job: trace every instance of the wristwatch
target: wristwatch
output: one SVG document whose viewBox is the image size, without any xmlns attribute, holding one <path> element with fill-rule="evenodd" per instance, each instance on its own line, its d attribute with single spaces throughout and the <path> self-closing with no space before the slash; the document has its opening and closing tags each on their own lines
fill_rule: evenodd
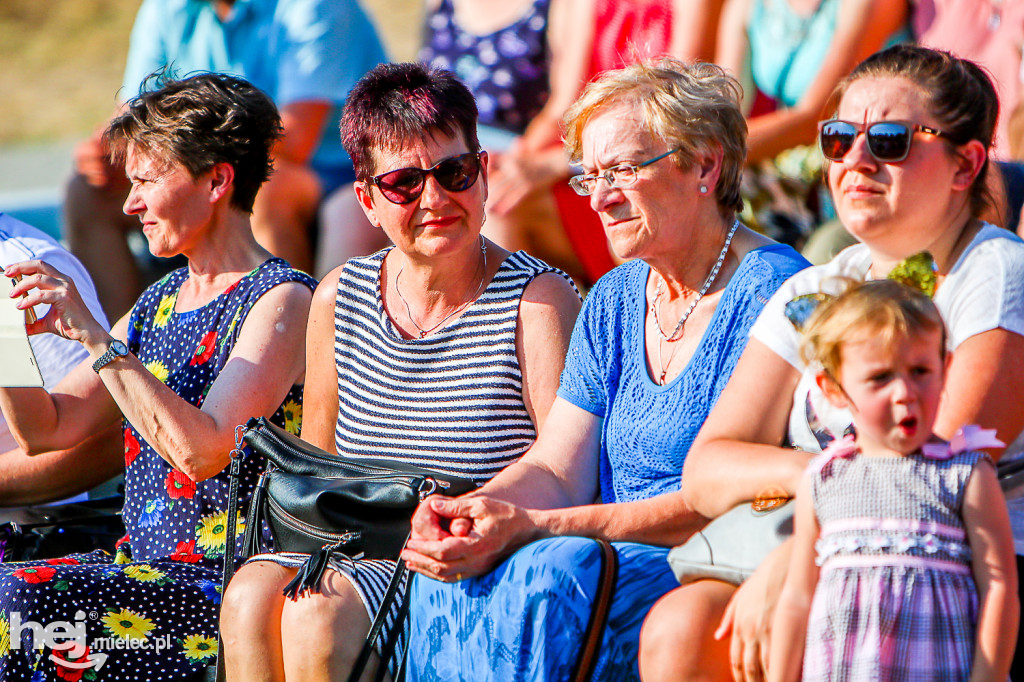
<svg viewBox="0 0 1024 682">
<path fill-rule="evenodd" d="M 105 366 L 117 358 L 123 357 L 127 356 L 129 352 L 127 346 L 119 340 L 114 339 L 111 343 L 107 350 L 96 359 L 91 368 L 97 373 Z"/>
</svg>

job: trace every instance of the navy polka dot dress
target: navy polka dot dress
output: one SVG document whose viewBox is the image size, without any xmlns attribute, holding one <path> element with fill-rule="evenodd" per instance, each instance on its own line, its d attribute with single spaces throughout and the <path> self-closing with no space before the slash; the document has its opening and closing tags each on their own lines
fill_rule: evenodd
<svg viewBox="0 0 1024 682">
<path fill-rule="evenodd" d="M 229 479 L 226 469 L 211 479 L 196 483 L 162 459 L 132 426 L 125 423 L 124 434 L 126 473 L 124 519 L 128 534 L 114 558 L 102 551 L 39 562 L 0 565 L 0 681 L 91 680 L 157 681 L 187 679 L 215 660 L 217 619 L 221 597 L 220 573 L 225 545 Z M 149 288 L 136 303 L 130 318 L 128 346 L 149 370 L 185 400 L 201 407 L 212 384 L 226 363 L 249 311 L 261 296 L 278 284 L 295 281 L 314 288 L 316 281 L 275 258 L 263 263 L 205 306 L 182 314 L 174 311 L 177 294 L 187 275 L 187 269 L 176 270 Z M 84 632 L 80 647 L 53 650 L 45 634 L 35 637 L 29 621 L 44 627 L 59 620 L 68 623 L 74 635 Z M 301 387 L 294 386 L 271 420 L 297 434 L 301 423 Z M 254 457 L 244 458 L 241 491 L 242 509 L 235 532 L 243 534 L 244 512 L 263 463 Z M 34 640 L 45 647 L 33 649 Z"/>
</svg>

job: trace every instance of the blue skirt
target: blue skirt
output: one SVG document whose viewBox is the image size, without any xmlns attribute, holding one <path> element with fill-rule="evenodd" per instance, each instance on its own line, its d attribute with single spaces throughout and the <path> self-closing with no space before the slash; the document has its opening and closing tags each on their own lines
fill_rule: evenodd
<svg viewBox="0 0 1024 682">
<path fill-rule="evenodd" d="M 600 568 L 600 549 L 592 539 L 573 537 L 547 539 L 527 545 L 486 575 L 450 585 L 416 575 L 410 591 L 409 654 L 408 679 L 412 682 L 443 680 L 501 681 L 506 682 L 524 680 L 554 682 L 570 679 L 590 616 Z M 678 585 L 667 562 L 668 548 L 632 543 L 612 543 L 619 555 L 619 569 L 614 598 L 592 680 L 639 680 L 638 655 L 640 628 L 653 603 Z"/>
</svg>

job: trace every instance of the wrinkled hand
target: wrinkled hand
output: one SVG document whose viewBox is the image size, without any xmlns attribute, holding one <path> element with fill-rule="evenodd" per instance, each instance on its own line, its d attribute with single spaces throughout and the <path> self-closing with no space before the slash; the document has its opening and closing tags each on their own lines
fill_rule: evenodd
<svg viewBox="0 0 1024 682">
<path fill-rule="evenodd" d="M 76 145 L 73 153 L 75 170 L 85 179 L 88 184 L 101 188 L 107 187 L 110 183 L 118 177 L 118 170 L 110 164 L 106 149 L 98 135 L 94 135 Z"/>
<path fill-rule="evenodd" d="M 83 300 L 74 283 L 70 278 L 44 262 L 36 260 L 12 264 L 5 269 L 4 274 L 9 277 L 22 276 L 21 281 L 12 289 L 11 298 L 23 297 L 17 303 L 17 307 L 23 310 L 31 306 L 45 304 L 50 306 L 45 315 L 25 327 L 29 336 L 48 332 L 85 344 L 105 344 L 110 338 L 103 326 L 97 321 Z"/>
<path fill-rule="evenodd" d="M 434 496 L 420 504 L 412 519 L 412 535 L 402 556 L 411 570 L 441 581 L 450 582 L 480 575 L 491 569 L 508 551 L 523 544 L 532 532 L 532 525 L 526 511 L 512 504 L 480 495 L 454 499 Z"/>
<path fill-rule="evenodd" d="M 769 662 L 771 624 L 784 581 L 792 546 L 791 539 L 773 551 L 756 571 L 740 587 L 729 602 L 721 624 L 715 633 L 715 638 L 720 640 L 731 634 L 730 661 L 734 680 L 738 682 L 760 682 L 766 679 Z"/>
</svg>

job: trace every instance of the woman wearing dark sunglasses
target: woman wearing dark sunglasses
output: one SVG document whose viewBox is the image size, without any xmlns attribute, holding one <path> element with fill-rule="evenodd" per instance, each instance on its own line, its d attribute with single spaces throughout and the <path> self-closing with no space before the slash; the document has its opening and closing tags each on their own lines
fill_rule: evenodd
<svg viewBox="0 0 1024 682">
<path fill-rule="evenodd" d="M 736 220 L 746 128 L 739 105 L 739 85 L 719 67 L 708 64 L 687 65 L 667 59 L 607 72 L 590 83 L 566 115 L 566 147 L 583 171 L 570 182 L 600 216 L 609 245 L 626 262 L 601 278 L 589 293 L 574 330 L 556 401 L 534 447 L 473 496 L 422 504 L 413 519 L 413 535 L 403 557 L 418 574 L 411 589 L 410 680 L 570 680 L 592 609 L 601 562 L 596 536 L 614 541 L 619 561 L 615 593 L 596 663 L 595 680 L 636 680 L 639 630 L 650 605 L 677 584 L 666 560 L 668 550 L 704 522 L 681 500 L 679 474 L 691 443 L 732 370 L 761 306 L 787 277 L 807 264 L 797 253 L 749 230 Z M 440 530 L 468 526 L 468 535 Z"/>
<path fill-rule="evenodd" d="M 342 119 L 342 140 L 357 170 L 356 192 L 365 214 L 396 246 L 350 261 L 327 275 L 313 297 L 308 331 L 303 439 L 347 458 L 367 457 L 393 459 L 486 482 L 529 448 L 553 404 L 570 332 L 580 305 L 578 293 L 567 276 L 522 252 L 510 253 L 480 236 L 487 193 L 487 158 L 476 139 L 477 109 L 472 94 L 452 73 L 418 64 L 384 64 L 369 72 L 350 93 Z M 240 680 L 346 680 L 386 589 L 395 562 L 353 560 L 335 554 L 324 577 L 322 594 L 306 594 L 293 601 L 285 599 L 281 591 L 307 557 L 300 555 L 265 554 L 257 556 L 237 572 L 225 597 L 223 627 L 228 676 Z"/>
<path fill-rule="evenodd" d="M 820 125 L 819 142 L 827 161 L 827 178 L 841 223 L 862 242 L 841 252 L 830 263 L 801 271 L 779 289 L 751 330 L 751 340 L 729 383 L 694 444 L 684 472 L 683 492 L 699 514 L 713 518 L 777 485 L 793 495 L 807 463 L 833 439 L 844 435 L 851 423 L 850 413 L 829 407 L 797 350 L 800 340 L 791 300 L 828 289 L 837 278 L 874 279 L 914 271 L 935 282 L 934 299 L 948 327 L 947 344 L 952 353 L 935 429 L 945 439 L 966 423 L 995 429 L 1011 454 L 1020 451 L 1024 414 L 1018 398 L 1024 390 L 1024 243 L 1016 235 L 977 219 L 988 203 L 985 173 L 999 105 L 990 78 L 974 64 L 945 53 L 914 46 L 896 46 L 868 58 L 837 87 L 830 100 L 830 119 Z M 663 652 L 644 669 L 645 680 L 687 679 L 694 670 L 710 671 L 718 664 L 722 679 L 761 680 L 764 675 L 772 608 L 788 563 L 788 543 L 772 554 L 741 588 L 706 580 L 676 590 L 653 609 L 644 633 L 650 650 Z M 699 605 L 709 616 L 700 643 L 679 625 L 680 616 Z M 1000 614 L 988 614 L 981 627 L 1005 628 Z M 704 656 L 695 662 L 670 652 L 697 648 Z M 721 620 L 720 635 L 732 631 L 732 638 L 712 639 Z M 1022 515 L 1010 512 L 1019 531 Z M 927 251 L 935 263 L 918 256 Z M 1004 585 L 1014 589 L 1011 575 Z"/>
</svg>

